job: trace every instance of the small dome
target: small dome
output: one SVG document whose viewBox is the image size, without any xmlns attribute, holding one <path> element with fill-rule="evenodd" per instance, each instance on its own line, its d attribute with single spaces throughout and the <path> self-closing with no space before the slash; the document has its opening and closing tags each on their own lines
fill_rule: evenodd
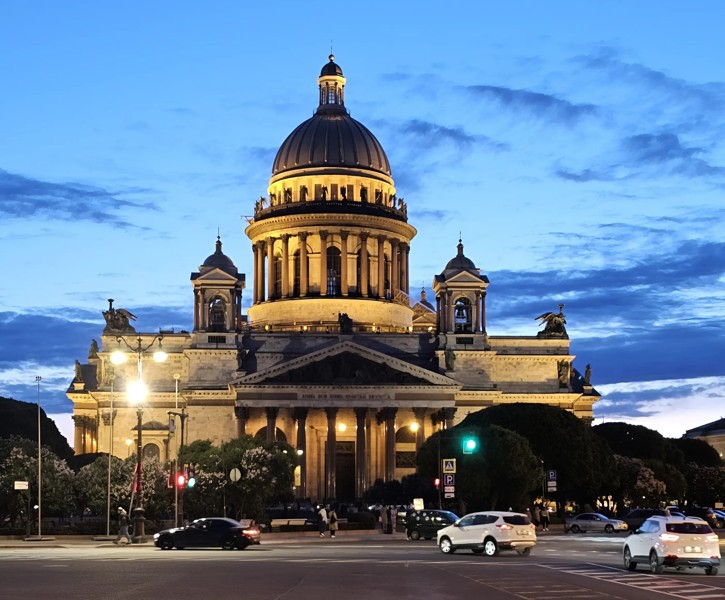
<svg viewBox="0 0 725 600">
<path fill-rule="evenodd" d="M 334 62 L 334 55 L 330 54 L 329 57 L 329 62 L 323 66 L 320 75 L 321 77 L 330 76 L 343 76 L 342 70 L 339 65 Z"/>
<path fill-rule="evenodd" d="M 474 263 L 463 254 L 463 247 L 462 240 L 459 239 L 457 256 L 450 260 L 445 267 L 445 271 L 454 270 L 471 270 L 478 271 Z"/>
<path fill-rule="evenodd" d="M 205 267 L 210 268 L 218 268 L 231 273 L 237 273 L 237 270 L 232 260 L 222 252 L 222 243 L 219 236 L 217 238 L 216 245 L 216 249 L 214 253 L 208 257 L 207 257 L 202 266 L 203 269 Z"/>
</svg>

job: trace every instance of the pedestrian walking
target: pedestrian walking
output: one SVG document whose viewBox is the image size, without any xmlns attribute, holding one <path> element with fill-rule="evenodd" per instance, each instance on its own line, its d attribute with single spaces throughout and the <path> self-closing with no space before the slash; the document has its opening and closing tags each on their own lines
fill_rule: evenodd
<svg viewBox="0 0 725 600">
<path fill-rule="evenodd" d="M 539 527 L 541 518 L 541 508 L 538 503 L 534 505 L 533 515 L 533 519 L 532 519 L 537 529 Z"/>
<path fill-rule="evenodd" d="M 387 507 L 383 504 L 380 509 L 380 514 L 379 519 L 381 526 L 382 533 L 387 533 L 388 521 L 388 515 L 389 515 Z"/>
<path fill-rule="evenodd" d="M 321 505 L 318 511 L 319 527 L 319 533 L 320 537 L 325 537 L 323 533 L 327 530 L 328 524 L 328 514 L 326 509 L 324 505 Z"/>
<path fill-rule="evenodd" d="M 543 531 L 549 531 L 549 510 L 548 506 L 544 503 L 541 510 L 541 522 Z"/>
<path fill-rule="evenodd" d="M 122 507 L 118 507 L 118 522 L 119 528 L 116 540 L 113 543 L 118 545 L 121 540 L 125 538 L 127 544 L 131 544 L 132 540 L 128 530 L 130 523 L 127 513 Z"/>
<path fill-rule="evenodd" d="M 338 522 L 338 518 L 334 507 L 328 512 L 328 516 L 330 535 L 331 538 L 335 538 L 335 535 L 339 528 Z"/>
</svg>

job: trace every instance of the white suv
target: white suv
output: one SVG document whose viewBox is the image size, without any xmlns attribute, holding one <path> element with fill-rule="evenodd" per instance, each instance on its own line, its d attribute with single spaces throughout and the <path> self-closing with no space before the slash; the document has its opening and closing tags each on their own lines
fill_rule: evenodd
<svg viewBox="0 0 725 600">
<path fill-rule="evenodd" d="M 437 542 L 440 549 L 444 554 L 452 553 L 459 549 L 470 549 L 477 554 L 483 553 L 488 556 L 496 556 L 501 549 L 512 549 L 521 555 L 528 555 L 531 549 L 536 543 L 536 530 L 527 514 L 499 511 L 489 511 L 468 514 L 451 525 L 437 531 Z"/>
<path fill-rule="evenodd" d="M 718 537 L 707 523 L 701 519 L 690 517 L 654 516 L 648 519 L 635 531 L 627 537 L 624 543 L 623 553 L 624 567 L 633 572 L 639 563 L 648 564 L 652 573 L 662 573 L 664 567 L 691 568 L 695 567 L 704 568 L 706 575 L 717 575 L 721 559 Z"/>
</svg>

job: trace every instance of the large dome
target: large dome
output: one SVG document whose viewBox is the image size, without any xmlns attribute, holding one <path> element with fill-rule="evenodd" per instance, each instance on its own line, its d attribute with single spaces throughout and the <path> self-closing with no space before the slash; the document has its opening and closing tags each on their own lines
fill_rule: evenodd
<svg viewBox="0 0 725 600">
<path fill-rule="evenodd" d="M 373 171 L 391 177 L 391 171 L 388 159 L 380 143 L 368 129 L 349 115 L 344 105 L 344 89 L 345 79 L 339 66 L 331 54 L 329 62 L 322 68 L 318 81 L 320 88 L 320 96 L 319 105 L 314 116 L 301 124 L 288 136 L 281 146 L 275 158 L 272 171 L 273 178 L 282 173 L 303 169 L 318 168 L 349 168 Z"/>
<path fill-rule="evenodd" d="M 354 168 L 377 171 L 390 177 L 391 173 L 389 161 L 380 143 L 368 129 L 345 112 L 335 111 L 320 112 L 297 127 L 287 138 L 280 147 L 273 164 L 273 175 L 298 169 L 305 169 L 315 167 L 339 167 Z"/>
</svg>

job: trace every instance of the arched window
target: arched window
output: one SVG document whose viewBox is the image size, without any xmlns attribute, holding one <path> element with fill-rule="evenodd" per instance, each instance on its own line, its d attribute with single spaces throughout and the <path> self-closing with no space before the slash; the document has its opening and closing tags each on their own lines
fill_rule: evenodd
<svg viewBox="0 0 725 600">
<path fill-rule="evenodd" d="M 333 246 L 327 248 L 327 296 L 339 296 L 341 293 L 341 254 L 339 249 Z"/>
<path fill-rule="evenodd" d="M 214 332 L 221 332 L 226 330 L 226 307 L 223 299 L 219 297 L 215 297 L 211 303 L 209 309 L 209 331 Z"/>
<path fill-rule="evenodd" d="M 273 294 L 274 298 L 281 298 L 282 294 L 282 272 L 283 266 L 281 257 L 278 255 L 273 258 L 273 272 L 272 274 L 274 278 L 273 290 Z"/>
<path fill-rule="evenodd" d="M 267 440 L 267 426 L 264 426 L 257 431 L 254 436 L 255 440 L 263 442 Z M 280 428 L 276 428 L 275 434 L 276 432 L 275 440 L 281 442 L 287 442 L 286 436 Z"/>
<path fill-rule="evenodd" d="M 144 460 L 160 460 L 160 449 L 156 444 L 152 443 L 148 443 L 143 446 L 142 453 Z"/>
<path fill-rule="evenodd" d="M 294 271 L 292 297 L 300 297 L 300 251 L 298 250 L 293 253 L 293 269 Z"/>
<path fill-rule="evenodd" d="M 466 298 L 463 297 L 456 300 L 454 306 L 454 331 L 457 333 L 468 333 L 472 332 L 472 313 L 470 301 Z"/>
</svg>

